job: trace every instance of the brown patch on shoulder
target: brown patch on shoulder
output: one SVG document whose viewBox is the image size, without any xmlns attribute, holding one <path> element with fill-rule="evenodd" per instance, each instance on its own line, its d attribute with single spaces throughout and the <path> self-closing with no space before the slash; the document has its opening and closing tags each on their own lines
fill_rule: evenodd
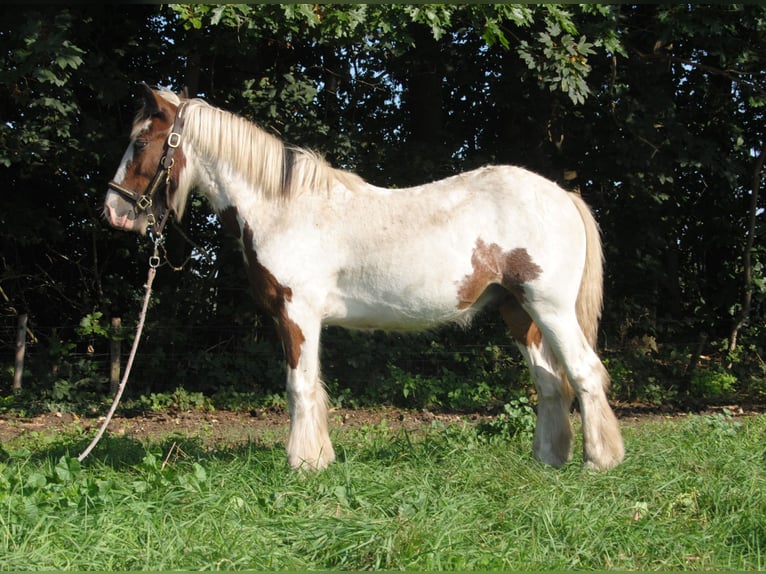
<svg viewBox="0 0 766 574">
<path fill-rule="evenodd" d="M 253 231 L 246 222 L 242 234 L 248 275 L 253 292 L 259 305 L 277 321 L 278 329 L 283 344 L 286 361 L 291 369 L 297 368 L 301 352 L 300 348 L 305 338 L 300 328 L 287 314 L 285 304 L 292 300 L 292 290 L 288 287 L 281 285 L 270 271 L 260 263 L 253 245 Z M 230 211 L 226 218 L 232 216 Z"/>
<path fill-rule="evenodd" d="M 533 262 L 527 250 L 523 248 L 515 248 L 509 251 L 503 251 L 501 247 L 495 243 L 487 244 L 478 238 L 471 259 L 473 272 L 465 276 L 459 285 L 458 294 L 458 309 L 467 309 L 475 303 L 489 285 L 494 283 L 502 285 L 517 297 L 523 297 L 521 286 L 539 277 L 543 269 Z"/>
<path fill-rule="evenodd" d="M 219 218 L 225 231 L 236 239 L 240 239 L 242 235 L 242 231 L 240 228 L 238 220 L 238 211 L 236 207 L 233 206 L 229 206 L 219 213 Z M 250 237 L 252 245 L 252 232 Z"/>
<path fill-rule="evenodd" d="M 540 347 L 542 340 L 542 334 L 537 326 L 529 315 L 521 306 L 515 297 L 508 297 L 506 301 L 501 305 L 500 310 L 501 315 L 508 328 L 510 335 L 518 342 L 528 347 L 533 346 Z"/>
</svg>

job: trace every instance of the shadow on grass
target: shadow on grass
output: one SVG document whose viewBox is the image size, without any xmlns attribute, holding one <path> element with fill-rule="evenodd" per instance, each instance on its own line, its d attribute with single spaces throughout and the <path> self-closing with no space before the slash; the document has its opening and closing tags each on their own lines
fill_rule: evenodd
<svg viewBox="0 0 766 574">
<path fill-rule="evenodd" d="M 234 445 L 210 447 L 201 437 L 171 434 L 156 441 L 144 441 L 131 437 L 105 434 L 94 449 L 82 462 L 83 466 L 101 464 L 116 470 L 123 470 L 140 465 L 148 453 L 168 464 L 184 460 L 199 462 L 207 460 L 229 461 L 244 458 L 253 458 L 261 460 L 267 460 L 275 456 L 283 455 L 283 448 L 279 445 L 266 444 L 256 440 L 251 440 Z M 73 437 L 62 436 L 60 440 L 53 441 L 39 448 L 27 447 L 9 451 L 0 447 L 0 461 L 7 462 L 21 458 L 37 463 L 47 461 L 54 465 L 63 456 L 77 458 L 90 442 L 91 437 Z"/>
</svg>

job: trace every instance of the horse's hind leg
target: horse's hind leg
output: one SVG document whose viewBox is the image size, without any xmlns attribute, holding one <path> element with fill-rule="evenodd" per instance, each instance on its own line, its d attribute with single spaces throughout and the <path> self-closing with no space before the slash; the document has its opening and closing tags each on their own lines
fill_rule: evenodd
<svg viewBox="0 0 766 574">
<path fill-rule="evenodd" d="M 608 469 L 617 465 L 624 459 L 624 448 L 618 422 L 606 398 L 606 393 L 609 383 L 609 375 L 595 352 L 588 343 L 578 323 L 574 310 L 568 313 L 546 306 L 544 313 L 534 309 L 529 310 L 561 364 L 577 396 L 581 413 L 583 433 L 583 455 L 585 465 L 596 469 Z"/>
<path fill-rule="evenodd" d="M 533 444 L 534 456 L 542 462 L 558 467 L 564 464 L 571 458 L 572 440 L 572 431 L 569 414 L 573 398 L 571 389 L 555 357 L 544 340 L 540 331 L 529 316 L 514 298 L 509 298 L 500 308 L 501 314 L 527 363 L 535 385 L 538 397 L 537 419 Z"/>
</svg>

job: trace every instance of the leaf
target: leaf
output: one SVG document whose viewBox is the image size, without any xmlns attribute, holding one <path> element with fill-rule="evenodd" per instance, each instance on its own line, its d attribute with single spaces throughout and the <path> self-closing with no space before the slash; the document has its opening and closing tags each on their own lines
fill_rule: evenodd
<svg viewBox="0 0 766 574">
<path fill-rule="evenodd" d="M 81 466 L 79 461 L 75 458 L 71 458 L 67 456 L 62 456 L 55 468 L 54 471 L 60 482 L 65 483 L 72 482 L 81 473 Z"/>
<path fill-rule="evenodd" d="M 487 20 L 484 31 L 481 38 L 491 47 L 498 41 L 505 49 L 509 48 L 510 44 L 506 36 L 498 24 L 496 20 Z"/>
<path fill-rule="evenodd" d="M 334 488 L 333 493 L 338 502 L 343 506 L 348 506 L 349 502 L 347 489 L 344 485 L 339 485 Z"/>
<path fill-rule="evenodd" d="M 193 465 L 193 470 L 195 479 L 199 482 L 205 482 L 207 479 L 207 473 L 205 469 L 200 464 L 195 462 Z"/>
<path fill-rule="evenodd" d="M 46 486 L 47 482 L 47 478 L 42 473 L 36 472 L 31 474 L 30 474 L 25 483 L 25 488 L 40 489 Z"/>
<path fill-rule="evenodd" d="M 56 56 L 54 62 L 62 69 L 70 68 L 74 70 L 80 67 L 83 63 L 81 55 L 85 53 L 83 50 L 73 45 L 69 42 L 64 42 L 62 46 L 64 51 Z"/>
<path fill-rule="evenodd" d="M 212 10 L 212 15 L 210 20 L 210 24 L 214 26 L 218 25 L 224 13 L 228 8 L 226 5 L 219 5 Z"/>
<path fill-rule="evenodd" d="M 61 78 L 55 74 L 52 70 L 45 68 L 41 68 L 36 71 L 35 75 L 38 81 L 42 83 L 46 83 L 53 84 L 60 87 L 66 84 L 66 78 Z"/>
</svg>

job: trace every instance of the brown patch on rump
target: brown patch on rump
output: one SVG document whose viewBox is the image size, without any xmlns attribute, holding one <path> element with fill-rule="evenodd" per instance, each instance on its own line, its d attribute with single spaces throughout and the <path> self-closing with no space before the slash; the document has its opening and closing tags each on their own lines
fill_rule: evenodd
<svg viewBox="0 0 766 574">
<path fill-rule="evenodd" d="M 477 239 L 476 246 L 472 254 L 471 263 L 473 267 L 473 272 L 465 277 L 460 284 L 458 292 L 458 309 L 467 309 L 475 303 L 489 285 L 494 283 L 502 285 L 517 297 L 523 297 L 520 286 L 539 277 L 542 272 L 541 268 L 533 262 L 526 249 L 522 248 L 515 248 L 504 253 L 500 246 L 494 243 L 488 245 L 482 239 Z"/>
<path fill-rule="evenodd" d="M 508 297 L 506 301 L 501 305 L 500 310 L 501 315 L 508 328 L 510 334 L 516 341 L 528 347 L 533 346 L 539 347 L 541 345 L 542 335 L 539 329 L 527 312 L 523 309 L 515 297 Z"/>
<path fill-rule="evenodd" d="M 247 270 L 253 292 L 259 305 L 273 317 L 277 320 L 278 331 L 283 344 L 286 360 L 290 368 L 296 369 L 300 358 L 300 347 L 305 338 L 300 328 L 287 314 L 284 303 L 292 300 L 292 290 L 280 284 L 271 272 L 258 261 L 257 254 L 253 246 L 253 235 L 252 230 L 246 222 L 242 234 L 245 256 L 248 264 Z M 231 211 L 225 210 L 227 221 L 223 224 L 228 227 L 231 222 Z M 236 209 L 234 208 L 233 214 L 236 218 Z"/>
</svg>

